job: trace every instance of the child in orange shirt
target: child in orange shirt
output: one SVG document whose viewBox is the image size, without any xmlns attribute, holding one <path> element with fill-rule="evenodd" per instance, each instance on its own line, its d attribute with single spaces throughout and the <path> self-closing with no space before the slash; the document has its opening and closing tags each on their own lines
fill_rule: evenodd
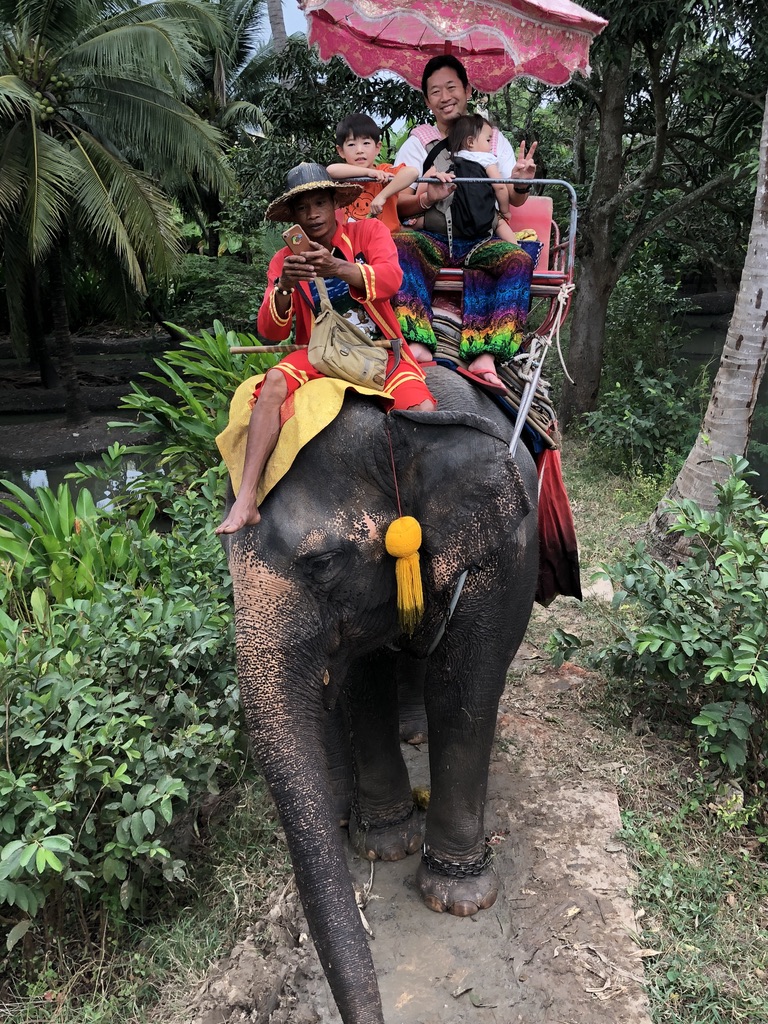
<svg viewBox="0 0 768 1024">
<path fill-rule="evenodd" d="M 354 113 L 343 119 L 337 126 L 336 133 L 337 152 L 344 162 L 329 165 L 327 169 L 331 177 L 338 180 L 363 177 L 374 177 L 376 181 L 363 183 L 363 191 L 355 201 L 340 212 L 344 220 L 362 220 L 370 216 L 378 217 L 392 232 L 399 231 L 401 226 L 398 216 L 396 194 L 413 184 L 419 176 L 419 170 L 402 164 L 398 166 L 387 164 L 374 165 L 381 149 L 381 132 L 375 121 L 366 114 Z"/>
</svg>

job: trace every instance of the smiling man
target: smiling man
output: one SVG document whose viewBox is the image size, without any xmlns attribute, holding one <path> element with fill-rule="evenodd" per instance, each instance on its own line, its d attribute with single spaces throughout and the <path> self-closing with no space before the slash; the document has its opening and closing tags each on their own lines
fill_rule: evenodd
<svg viewBox="0 0 768 1024">
<path fill-rule="evenodd" d="M 422 88 L 425 104 L 435 117 L 435 125 L 425 124 L 415 127 L 397 153 L 395 164 L 404 164 L 421 169 L 433 144 L 446 137 L 453 122 L 466 113 L 472 90 L 463 64 L 453 54 L 435 56 L 426 64 L 422 78 Z M 522 141 L 517 155 L 509 142 L 501 132 L 495 129 L 492 144 L 492 151 L 496 156 L 502 177 L 526 178 L 535 176 L 535 162 L 533 158 L 536 148 L 535 142 L 526 153 L 526 142 Z M 401 219 L 422 214 L 423 210 L 415 191 L 406 191 L 398 196 L 398 211 Z M 513 205 L 522 205 L 528 193 L 520 191 L 511 201 Z"/>
</svg>

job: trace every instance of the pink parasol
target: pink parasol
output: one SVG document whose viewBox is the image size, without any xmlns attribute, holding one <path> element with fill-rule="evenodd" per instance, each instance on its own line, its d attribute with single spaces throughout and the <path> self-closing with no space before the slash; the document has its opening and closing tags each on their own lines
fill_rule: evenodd
<svg viewBox="0 0 768 1024">
<path fill-rule="evenodd" d="M 589 74 L 588 54 L 591 40 L 603 30 L 608 21 L 567 0 L 369 0 L 298 0 L 308 20 L 308 41 L 317 46 L 323 61 L 340 55 L 358 76 L 367 77 L 381 70 L 392 71 L 419 89 L 425 61 L 438 54 L 453 53 L 465 65 L 471 85 L 483 92 L 494 92 L 518 76 L 532 77 L 551 85 L 565 84 L 575 72 Z"/>
</svg>

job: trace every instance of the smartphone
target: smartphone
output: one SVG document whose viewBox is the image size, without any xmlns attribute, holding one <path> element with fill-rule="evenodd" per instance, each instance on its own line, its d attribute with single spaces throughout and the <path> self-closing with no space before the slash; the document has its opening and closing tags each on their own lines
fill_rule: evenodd
<svg viewBox="0 0 768 1024">
<path fill-rule="evenodd" d="M 286 244 L 294 254 L 301 254 L 310 250 L 311 243 L 304 231 L 299 225 L 295 224 L 281 233 Z"/>
</svg>

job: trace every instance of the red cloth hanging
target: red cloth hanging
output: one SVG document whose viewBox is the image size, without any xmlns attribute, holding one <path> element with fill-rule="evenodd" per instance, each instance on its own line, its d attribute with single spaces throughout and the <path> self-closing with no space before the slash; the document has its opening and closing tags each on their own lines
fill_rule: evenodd
<svg viewBox="0 0 768 1024">
<path fill-rule="evenodd" d="M 578 547 L 572 514 L 562 475 L 560 451 L 546 448 L 535 457 L 539 482 L 538 520 L 540 557 L 538 582 L 535 600 L 546 607 L 557 595 L 570 596 L 582 599 L 580 579 Z"/>
</svg>

